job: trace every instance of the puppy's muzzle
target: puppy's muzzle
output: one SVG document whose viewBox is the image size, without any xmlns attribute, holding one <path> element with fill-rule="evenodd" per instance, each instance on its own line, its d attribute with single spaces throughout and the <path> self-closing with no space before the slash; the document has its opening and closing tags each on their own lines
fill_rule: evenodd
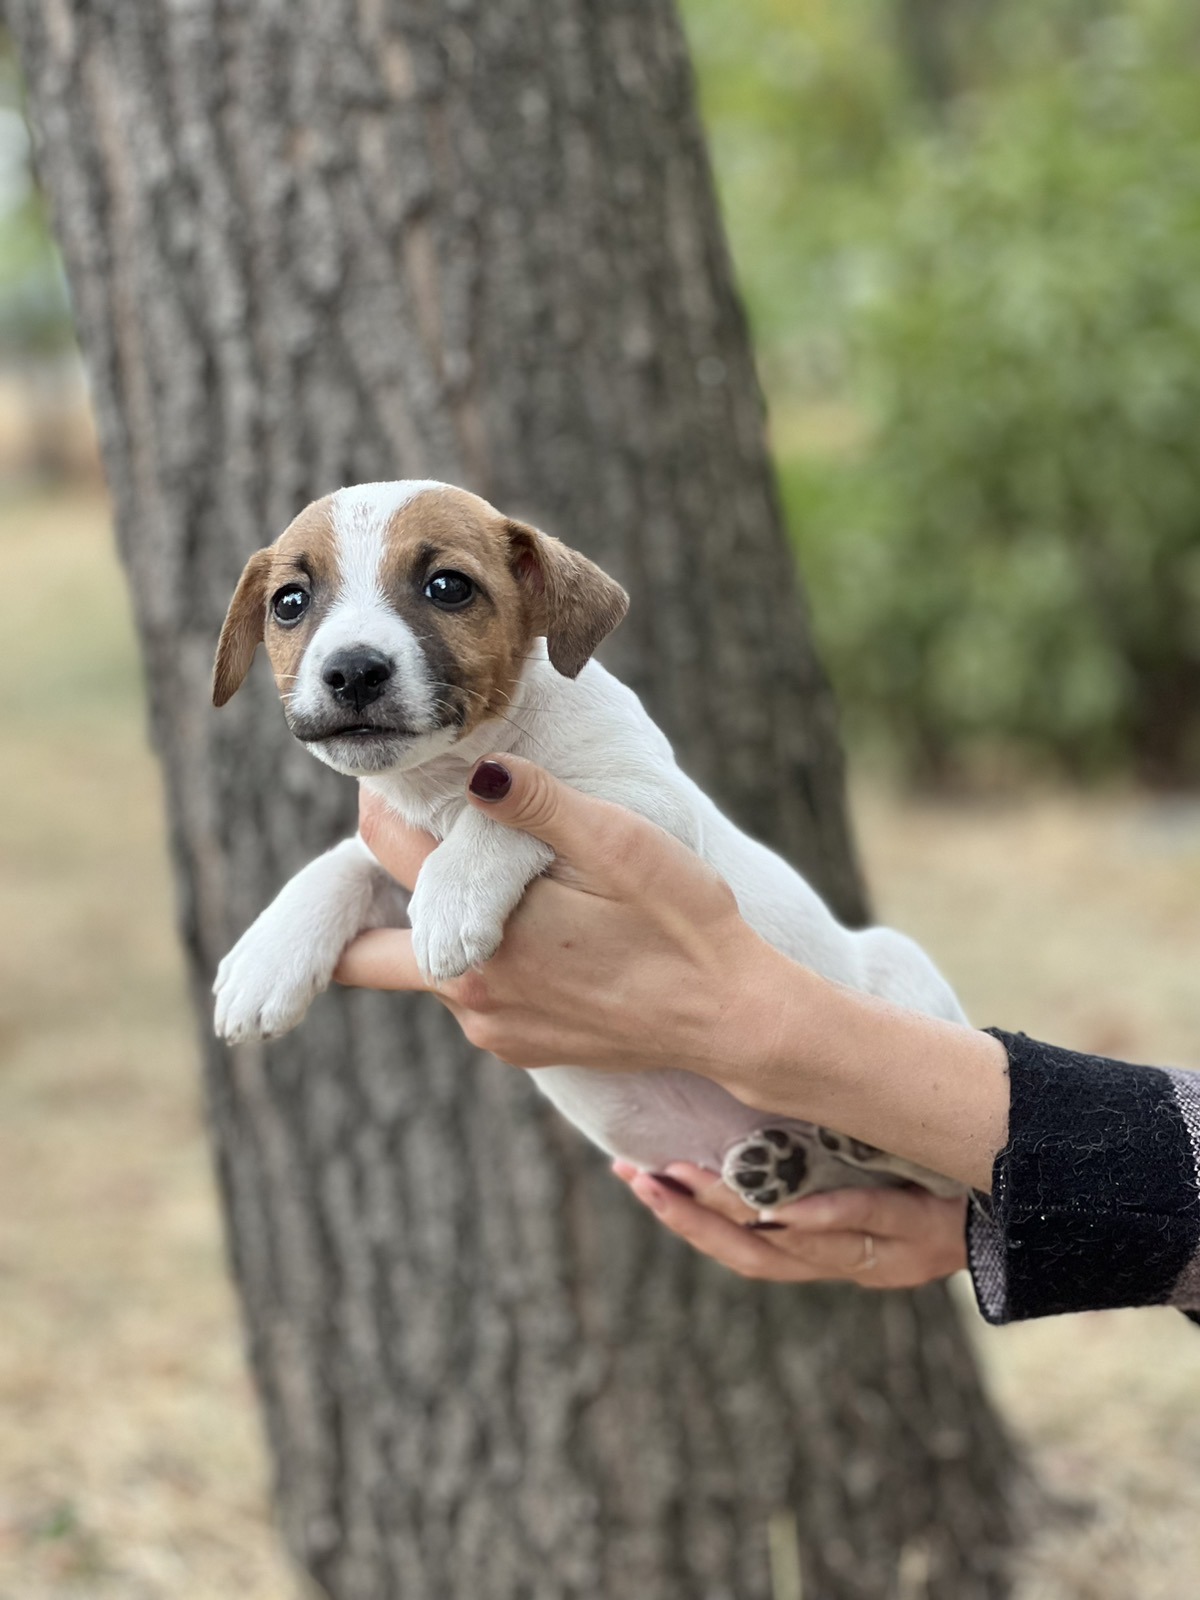
<svg viewBox="0 0 1200 1600">
<path fill-rule="evenodd" d="M 326 663 L 322 673 L 323 680 L 335 702 L 359 712 L 382 696 L 394 670 L 391 660 L 378 651 L 370 648 L 359 647 L 336 652 Z"/>
</svg>

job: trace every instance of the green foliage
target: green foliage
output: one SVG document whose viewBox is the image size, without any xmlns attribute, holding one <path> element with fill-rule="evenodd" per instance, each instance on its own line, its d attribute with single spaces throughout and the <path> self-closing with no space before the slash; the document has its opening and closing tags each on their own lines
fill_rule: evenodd
<svg viewBox="0 0 1200 1600">
<path fill-rule="evenodd" d="M 903 84 L 892 40 L 892 0 L 777 0 L 684 0 L 683 9 L 698 70 L 701 101 L 741 283 L 764 359 L 770 368 L 788 368 L 788 394 L 811 373 L 817 393 L 830 383 L 826 362 L 838 359 L 834 344 L 823 346 L 830 302 L 854 296 L 857 253 L 871 233 L 878 202 L 876 181 L 908 116 Z"/>
<path fill-rule="evenodd" d="M 68 346 L 73 336 L 65 282 L 47 223 L 43 200 L 32 179 L 28 134 L 23 115 L 21 87 L 11 42 L 0 32 L 0 355 L 37 356 L 53 353 Z"/>
<path fill-rule="evenodd" d="M 1200 780 L 1200 104 L 1196 24 L 1184 4 L 1027 5 L 996 3 L 960 71 L 969 88 L 937 117 L 873 65 L 874 105 L 855 110 L 851 140 L 814 95 L 796 93 L 790 192 L 777 165 L 774 210 L 746 223 L 742 197 L 728 207 L 776 409 L 782 476 L 823 649 L 852 729 L 886 737 L 912 775 L 940 778 L 999 744 L 1090 774 L 1125 763 L 1160 781 Z M 854 425 L 818 435 L 811 416 L 815 396 L 843 405 Z M 710 82 L 708 97 L 728 189 L 727 101 Z M 790 212 L 795 228 L 775 250 L 754 234 Z M 823 142 L 859 152 L 840 172 L 820 156 Z M 790 295 L 779 263 L 785 254 L 797 263 Z"/>
</svg>

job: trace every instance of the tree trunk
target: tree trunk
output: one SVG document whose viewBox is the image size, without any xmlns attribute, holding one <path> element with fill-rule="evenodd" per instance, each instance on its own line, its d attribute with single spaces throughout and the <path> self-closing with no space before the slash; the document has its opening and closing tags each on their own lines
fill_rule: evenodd
<svg viewBox="0 0 1200 1600">
<path fill-rule="evenodd" d="M 884 1295 L 750 1286 L 689 1253 L 639 1210 L 517 1073 L 473 1056 L 436 1003 L 343 992 L 324 998 L 298 1033 L 270 1047 L 217 1048 L 207 1033 L 214 963 L 288 875 L 352 826 L 355 793 L 290 740 L 261 661 L 246 692 L 218 716 L 207 701 L 211 650 L 240 565 L 310 498 L 356 479 L 428 475 L 462 483 L 581 546 L 632 589 L 634 609 L 606 655 L 673 736 L 685 764 L 749 829 L 796 860 L 849 920 L 866 910 L 846 825 L 832 702 L 812 652 L 772 488 L 751 357 L 714 203 L 680 30 L 668 0 L 311 0 L 13 0 L 10 4 L 89 371 L 150 688 L 152 734 L 165 766 L 179 890 L 232 1255 L 276 1467 L 280 1516 L 294 1558 L 334 1600 L 796 1599 L 795 1550 L 807 1597 L 1000 1596 L 1011 1462 L 945 1291 Z"/>
</svg>

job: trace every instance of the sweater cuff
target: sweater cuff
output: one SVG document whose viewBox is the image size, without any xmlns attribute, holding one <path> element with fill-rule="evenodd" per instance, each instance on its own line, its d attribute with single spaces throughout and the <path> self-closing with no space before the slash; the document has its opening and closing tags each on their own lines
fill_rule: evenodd
<svg viewBox="0 0 1200 1600">
<path fill-rule="evenodd" d="M 1120 1306 L 1171 1303 L 1191 1313 L 1200 1310 L 1200 1075 L 1125 1064 L 1071 1052 L 992 1029 L 1008 1053 L 1011 1090 L 1009 1141 L 995 1161 L 992 1196 L 974 1195 L 967 1224 L 968 1259 L 981 1313 L 991 1323 Z"/>
</svg>

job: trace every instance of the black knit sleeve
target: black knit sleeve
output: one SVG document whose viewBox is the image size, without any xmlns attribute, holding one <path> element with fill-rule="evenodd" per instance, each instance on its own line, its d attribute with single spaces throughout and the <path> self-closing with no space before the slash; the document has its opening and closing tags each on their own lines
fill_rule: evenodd
<svg viewBox="0 0 1200 1600">
<path fill-rule="evenodd" d="M 1200 1074 L 1130 1065 L 1068 1051 L 996 1030 L 988 1030 L 1003 1043 L 1009 1058 L 1011 1089 L 1009 1140 L 995 1161 L 992 1196 L 975 1196 L 968 1222 L 968 1255 L 979 1304 L 987 1321 L 997 1323 L 1081 1310 L 1168 1303 L 1194 1315 L 1200 1313 Z"/>
</svg>

